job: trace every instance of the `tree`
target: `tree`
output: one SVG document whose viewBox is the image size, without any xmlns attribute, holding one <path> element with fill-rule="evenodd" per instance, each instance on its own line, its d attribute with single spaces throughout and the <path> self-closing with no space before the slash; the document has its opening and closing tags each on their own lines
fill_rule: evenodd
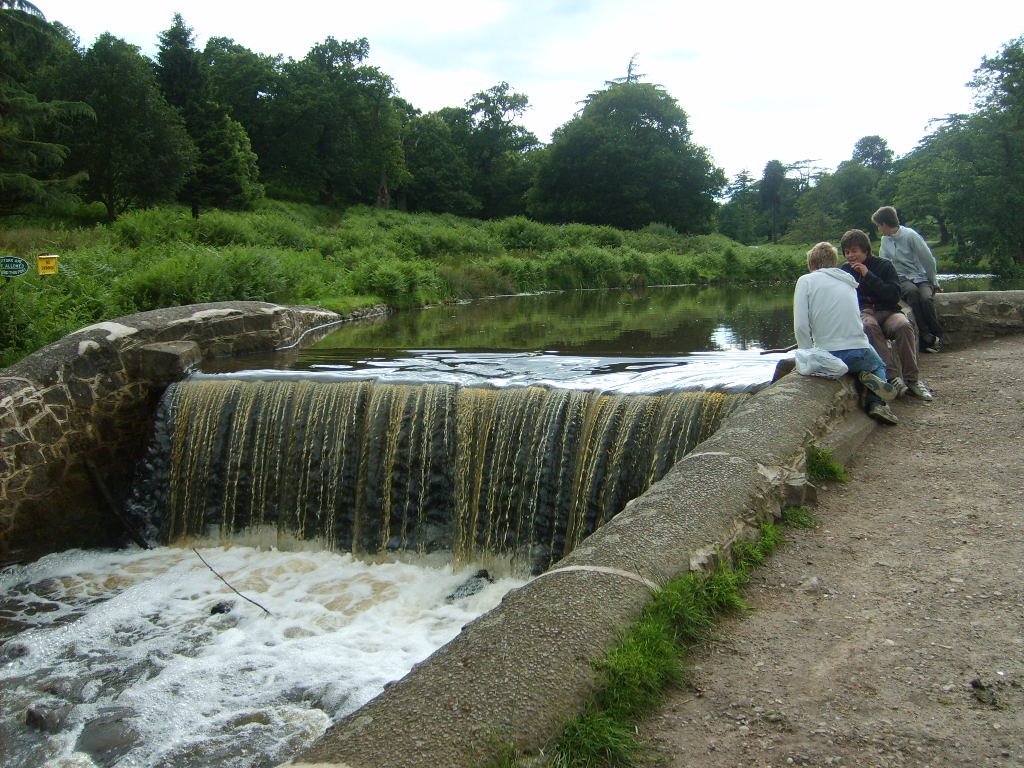
<svg viewBox="0 0 1024 768">
<path fill-rule="evenodd" d="M 770 242 L 776 242 L 779 233 L 782 228 L 781 214 L 787 183 L 785 166 L 779 160 L 772 160 L 767 163 L 764 169 L 760 185 L 760 189 L 762 205 L 767 212 L 770 225 Z"/>
<path fill-rule="evenodd" d="M 989 269 L 1001 274 L 1017 274 L 1024 271 L 1024 219 L 1019 215 L 1024 206 L 1024 43 L 1023 37 L 1007 43 L 998 55 L 984 58 L 970 84 L 975 90 L 976 112 L 965 115 L 950 115 L 902 161 L 898 180 L 897 203 L 905 213 L 933 215 L 957 244 L 960 263 L 971 266 L 985 259 Z"/>
<path fill-rule="evenodd" d="M 225 106 L 231 118 L 241 123 L 251 140 L 253 151 L 261 158 L 268 156 L 270 148 L 277 139 L 269 130 L 270 113 L 273 108 L 273 97 L 278 88 L 282 58 L 256 53 L 224 37 L 209 38 L 202 54 L 202 62 L 216 101 Z"/>
<path fill-rule="evenodd" d="M 76 169 L 89 172 L 84 188 L 89 198 L 104 203 L 109 221 L 128 208 L 172 200 L 191 172 L 195 162 L 195 148 L 178 113 L 167 104 L 160 90 L 151 63 L 132 45 L 105 32 L 77 63 L 62 75 L 61 87 L 68 92 L 77 94 L 94 109 L 97 119 L 95 123 L 77 128 L 69 138 L 71 153 L 68 163 Z"/>
<path fill-rule="evenodd" d="M 863 137 L 856 142 L 851 159 L 865 167 L 874 169 L 881 174 L 891 172 L 893 164 L 893 152 L 882 137 L 875 135 Z"/>
<path fill-rule="evenodd" d="M 40 202 L 72 188 L 79 179 L 75 176 L 64 176 L 60 173 L 69 153 L 68 147 L 58 138 L 61 131 L 94 117 L 92 110 L 80 101 L 38 98 L 33 82 L 39 73 L 55 57 L 62 46 L 70 49 L 70 42 L 61 36 L 59 29 L 47 24 L 40 11 L 32 3 L 4 0 L 0 4 L 0 211 L 11 212 L 23 203 Z"/>
<path fill-rule="evenodd" d="M 262 195 L 256 156 L 252 151 L 249 139 L 241 124 L 231 119 L 225 107 L 216 100 L 199 52 L 193 46 L 192 29 L 186 26 L 180 14 L 175 14 L 171 28 L 161 33 L 156 68 L 157 76 L 166 101 L 182 115 L 187 132 L 197 148 L 196 163 L 193 173 L 179 192 L 179 199 L 191 206 L 193 216 L 198 216 L 201 207 L 241 208 Z"/>
<path fill-rule="evenodd" d="M 709 230 L 717 205 L 714 199 L 726 182 L 722 171 L 712 165 L 704 148 L 692 144 L 686 112 L 658 85 L 630 81 L 613 83 L 588 97 L 580 114 L 556 130 L 550 146 L 539 164 L 535 182 L 528 196 L 529 211 L 536 217 L 552 221 L 574 221 L 636 229 L 653 222 L 664 222 L 683 232 L 700 232 Z"/>
<path fill-rule="evenodd" d="M 408 125 L 403 142 L 406 165 L 409 172 L 409 179 L 401 192 L 405 202 L 403 206 L 412 211 L 448 212 L 463 216 L 472 216 L 479 213 L 482 204 L 470 191 L 472 184 L 472 174 L 465 146 L 454 141 L 450 125 L 435 113 L 413 117 Z"/>
<path fill-rule="evenodd" d="M 507 82 L 502 82 L 486 90 L 475 94 L 467 101 L 465 109 L 466 120 L 460 122 L 470 164 L 473 171 L 472 193 L 481 203 L 481 215 L 485 218 L 495 218 L 519 214 L 524 211 L 524 196 L 529 186 L 526 159 L 528 151 L 538 146 L 536 136 L 514 122 L 525 113 L 529 105 L 528 96 L 513 91 Z"/>
<path fill-rule="evenodd" d="M 718 231 L 731 238 L 745 244 L 754 244 L 758 236 L 758 228 L 759 208 L 757 202 L 758 195 L 756 182 L 745 168 L 735 178 L 726 191 L 728 201 L 718 210 Z"/>
<path fill-rule="evenodd" d="M 365 38 L 354 41 L 339 41 L 331 37 L 316 46 L 300 61 L 289 60 L 282 65 L 269 108 L 268 134 L 275 139 L 264 150 L 261 160 L 267 181 L 277 184 L 278 191 L 333 202 L 377 204 L 393 184 L 401 185 L 405 172 L 401 148 L 401 119 L 393 99 L 394 88 L 391 79 L 377 68 L 362 64 L 370 50 Z"/>
</svg>

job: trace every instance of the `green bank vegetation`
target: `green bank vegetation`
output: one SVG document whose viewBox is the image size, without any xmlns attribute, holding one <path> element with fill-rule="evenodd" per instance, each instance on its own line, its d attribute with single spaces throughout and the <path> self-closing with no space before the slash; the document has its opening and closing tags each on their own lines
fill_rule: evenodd
<svg viewBox="0 0 1024 768">
<path fill-rule="evenodd" d="M 517 292 L 693 283 L 773 279 L 791 282 L 805 270 L 803 247 L 778 245 L 744 246 L 720 235 L 681 235 L 665 224 L 653 224 L 635 232 L 606 226 L 540 224 L 519 215 L 490 221 L 443 214 L 417 214 L 360 206 L 344 210 L 264 199 L 251 212 L 211 211 L 195 219 L 184 206 L 163 206 L 126 213 L 110 224 L 71 228 L 58 221 L 40 219 L 0 232 L 0 251 L 32 261 L 39 252 L 59 254 L 59 274 L 41 277 L 31 272 L 0 285 L 0 365 L 8 365 L 24 355 L 88 324 L 139 311 L 207 301 L 254 300 L 315 305 L 342 312 L 381 303 L 404 308 Z"/>
</svg>

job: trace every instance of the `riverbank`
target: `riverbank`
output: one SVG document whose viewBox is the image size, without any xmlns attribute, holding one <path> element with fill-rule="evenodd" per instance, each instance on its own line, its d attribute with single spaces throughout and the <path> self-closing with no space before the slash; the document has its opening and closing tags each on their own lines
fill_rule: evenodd
<svg viewBox="0 0 1024 768">
<path fill-rule="evenodd" d="M 751 611 L 721 624 L 718 638 L 692 659 L 690 684 L 670 695 L 663 707 L 641 726 L 640 735 L 657 756 L 655 765 L 759 768 L 769 766 L 1024 766 L 1024 479 L 1020 473 L 1024 428 L 1024 384 L 1020 375 L 1024 336 L 1018 334 L 923 358 L 921 375 L 936 394 L 933 403 L 903 399 L 893 405 L 901 424 L 875 428 L 848 466 L 849 482 L 820 488 L 816 530 L 787 530 L 786 543 L 754 574 L 745 594 Z"/>
</svg>

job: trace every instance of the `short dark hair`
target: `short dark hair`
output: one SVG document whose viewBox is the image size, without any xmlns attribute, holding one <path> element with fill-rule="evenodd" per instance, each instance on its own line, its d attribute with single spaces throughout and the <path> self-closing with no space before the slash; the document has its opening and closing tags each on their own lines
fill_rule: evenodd
<svg viewBox="0 0 1024 768">
<path fill-rule="evenodd" d="M 844 233 L 840 242 L 840 247 L 844 255 L 849 250 L 858 247 L 869 256 L 872 255 L 872 250 L 869 237 L 866 233 L 858 229 L 853 229 Z"/>
<path fill-rule="evenodd" d="M 895 208 L 891 206 L 883 206 L 874 213 L 871 218 L 873 223 L 877 225 L 883 225 L 891 227 L 900 227 L 898 214 Z"/>
</svg>

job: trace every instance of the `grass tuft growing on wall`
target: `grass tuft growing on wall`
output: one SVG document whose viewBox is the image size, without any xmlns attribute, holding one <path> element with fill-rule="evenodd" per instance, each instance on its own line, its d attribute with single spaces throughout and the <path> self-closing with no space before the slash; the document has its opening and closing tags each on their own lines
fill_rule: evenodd
<svg viewBox="0 0 1024 768">
<path fill-rule="evenodd" d="M 683 679 L 686 654 L 691 647 L 710 639 L 716 622 L 721 616 L 744 608 L 741 590 L 751 568 L 761 564 L 780 542 L 781 534 L 774 524 L 764 523 L 757 541 L 734 543 L 726 564 L 708 573 L 688 573 L 670 582 L 656 593 L 637 621 L 596 666 L 603 681 L 582 714 L 572 719 L 555 745 L 549 764 L 555 768 L 623 768 L 636 765 L 641 753 L 635 724 L 662 701 L 666 690 Z"/>
<path fill-rule="evenodd" d="M 846 482 L 848 478 L 844 467 L 835 461 L 830 451 L 811 444 L 806 451 L 806 469 L 808 477 L 815 482 L 825 481 Z"/>
</svg>

